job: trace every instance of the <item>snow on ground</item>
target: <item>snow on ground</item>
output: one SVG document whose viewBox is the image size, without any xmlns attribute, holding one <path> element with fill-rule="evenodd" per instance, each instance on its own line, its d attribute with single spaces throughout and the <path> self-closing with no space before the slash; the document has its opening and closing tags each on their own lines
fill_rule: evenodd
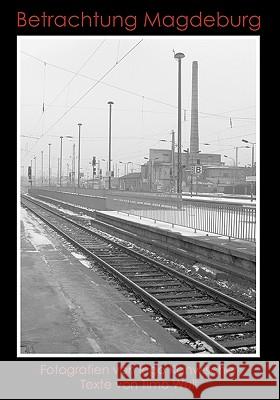
<svg viewBox="0 0 280 400">
<path fill-rule="evenodd" d="M 86 256 L 82 255 L 84 254 L 74 252 L 72 251 L 71 253 L 75 258 L 79 260 L 79 262 L 85 266 L 86 268 L 91 269 L 92 267 L 91 263 L 86 258 Z"/>
<path fill-rule="evenodd" d="M 134 215 L 119 211 L 98 211 L 99 213 L 103 213 L 109 215 L 114 216 L 121 219 L 138 223 L 143 225 L 155 227 L 166 230 L 171 232 L 178 233 L 186 237 L 191 237 L 204 238 L 204 240 L 211 240 L 211 237 L 222 241 L 221 245 L 226 245 L 227 243 L 236 243 L 241 246 L 235 249 L 243 250 L 247 250 L 254 249 L 256 243 L 245 241 L 240 239 L 236 239 L 232 238 L 230 242 L 228 237 L 220 235 L 197 230 L 195 231 L 194 229 L 179 225 L 174 225 L 173 228 L 171 223 L 163 222 L 149 218 L 142 217 Z"/>
<path fill-rule="evenodd" d="M 196 233 L 194 229 L 178 225 L 174 225 L 173 228 L 171 223 L 163 222 L 156 220 L 156 222 L 150 218 L 141 217 L 123 212 L 119 211 L 98 211 L 99 213 L 103 213 L 109 215 L 115 216 L 121 219 L 129 221 L 133 221 L 143 225 L 147 225 L 167 230 L 173 232 L 179 233 L 184 236 L 195 236 L 199 237 L 204 236 L 215 237 L 224 239 L 228 237 L 219 235 L 200 231 L 196 231 Z"/>
<path fill-rule="evenodd" d="M 52 245 L 52 244 L 46 236 L 43 228 L 39 221 L 30 214 L 23 208 L 21 208 L 21 220 L 23 224 L 27 239 L 33 244 L 35 248 L 38 246 Z"/>
<path fill-rule="evenodd" d="M 183 194 L 183 199 L 197 200 L 210 201 L 214 201 L 230 203 L 236 203 L 256 206 L 256 201 L 254 198 L 252 202 L 250 199 L 242 198 L 231 198 L 225 197 L 205 196 L 198 196 L 194 195 L 192 196 Z"/>
<path fill-rule="evenodd" d="M 198 232 L 206 232 L 212 229 L 211 236 L 237 238 L 245 240 L 253 240 L 255 233 L 255 214 L 251 212 L 248 214 L 223 211 L 217 209 L 193 208 L 184 208 L 180 210 L 152 209 L 136 208 L 126 209 L 123 207 L 119 213 L 127 214 L 137 216 L 137 221 L 140 216 L 146 220 L 149 219 L 154 223 L 155 219 L 158 227 L 159 221 L 165 223 L 166 227 L 176 225 L 176 231 L 178 231 L 177 226 L 183 226 L 183 232 L 195 232 L 195 226 Z"/>
</svg>

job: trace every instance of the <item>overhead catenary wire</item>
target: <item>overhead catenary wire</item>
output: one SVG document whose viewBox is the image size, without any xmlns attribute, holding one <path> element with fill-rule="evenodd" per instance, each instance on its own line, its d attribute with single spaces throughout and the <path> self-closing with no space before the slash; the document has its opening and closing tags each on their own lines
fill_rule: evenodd
<svg viewBox="0 0 280 400">
<path fill-rule="evenodd" d="M 106 71 L 100 78 L 75 101 L 54 123 L 49 126 L 49 128 L 39 137 L 41 138 L 47 133 L 63 119 L 77 104 L 95 88 L 104 78 L 108 75 L 133 51 L 138 47 L 143 40 L 142 38 L 140 41 L 139 41 L 134 45 L 122 56 L 117 64 L 115 64 Z"/>
<path fill-rule="evenodd" d="M 138 42 L 129 50 L 121 57 L 118 64 L 115 64 L 106 71 L 97 82 L 84 92 L 67 110 L 44 132 L 46 133 L 50 131 L 54 126 L 64 118 L 64 116 L 68 114 L 77 104 L 95 88 L 114 68 L 132 52 L 143 40 L 142 38 L 139 42 Z"/>
<path fill-rule="evenodd" d="M 173 108 L 177 110 L 177 105 L 172 104 L 149 96 L 144 95 L 128 89 L 112 84 L 105 82 L 100 82 L 100 84 L 119 90 L 134 96 L 142 98 L 143 96 L 147 100 Z M 234 110 L 230 110 L 222 113 L 209 113 L 201 111 L 198 111 L 198 113 L 206 116 L 213 117 L 228 119 L 229 116 L 223 115 Z M 56 65 L 58 64 L 48 63 L 48 65 L 72 74 L 75 74 L 75 72 L 69 69 Z M 77 76 L 90 80 L 97 82 L 98 80 L 88 75 L 79 73 Z M 29 53 L 22 51 L 23 54 L 30 57 L 35 59 L 40 62 L 43 62 L 43 60 Z M 236 119 L 243 119 L 256 120 L 252 117 L 240 117 L 236 116 L 231 118 Z M 249 106 L 251 107 L 247 107 L 236 109 L 241 110 L 250 108 L 254 108 L 254 106 Z M 183 109 L 189 112 L 192 111 L 189 109 Z"/>
<path fill-rule="evenodd" d="M 73 77 L 69 80 L 59 92 L 53 99 L 50 103 L 49 105 L 52 105 L 56 100 L 70 85 L 77 76 L 79 76 L 80 71 L 85 67 L 92 58 L 102 46 L 106 41 L 106 39 L 104 39 L 94 50 L 87 58 L 80 67 L 75 73 Z"/>
<path fill-rule="evenodd" d="M 100 48 L 105 42 L 105 38 L 94 50 L 86 59 L 78 70 L 78 71 L 73 72 L 73 76 L 54 97 L 47 106 L 48 107 L 50 107 L 57 99 L 70 85 L 73 81 L 79 74 L 81 71 L 92 58 Z M 43 95 L 43 112 L 40 116 L 40 117 L 36 122 L 33 127 L 31 131 L 33 131 L 41 120 L 46 110 L 46 105 L 45 103 L 44 96 L 46 95 Z M 35 59 L 43 63 L 45 68 L 43 69 L 46 70 L 46 65 L 52 66 L 54 66 L 44 60 L 38 59 L 40 58 L 31 56 Z M 30 53 L 26 53 L 23 51 L 22 53 L 31 57 Z M 44 92 L 45 90 L 45 72 L 44 74 Z"/>
</svg>

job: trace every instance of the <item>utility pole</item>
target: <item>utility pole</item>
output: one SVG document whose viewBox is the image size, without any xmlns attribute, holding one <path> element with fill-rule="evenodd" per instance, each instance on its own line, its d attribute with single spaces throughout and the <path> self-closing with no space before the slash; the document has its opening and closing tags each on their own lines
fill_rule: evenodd
<svg viewBox="0 0 280 400">
<path fill-rule="evenodd" d="M 75 186 L 75 144 L 73 144 L 73 148 L 72 163 L 72 176 L 73 186 Z"/>
<path fill-rule="evenodd" d="M 36 186 L 36 156 L 34 156 L 34 186 Z"/>
<path fill-rule="evenodd" d="M 153 164 L 153 160 L 151 160 L 151 165 L 150 180 L 150 190 L 152 193 L 153 183 L 153 168 L 154 168 Z"/>
<path fill-rule="evenodd" d="M 101 181 L 102 177 L 100 173 L 100 161 L 99 159 L 97 164 L 98 166 L 98 186 L 100 190 L 101 187 Z"/>
<path fill-rule="evenodd" d="M 43 162 L 43 149 L 41 152 L 41 180 L 42 186 L 44 181 L 44 177 Z"/>
<path fill-rule="evenodd" d="M 80 188 L 80 138 L 81 128 L 82 124 L 80 123 L 78 123 L 79 129 L 78 145 L 78 188 Z"/>
<path fill-rule="evenodd" d="M 178 161 L 177 182 L 177 193 L 181 195 L 182 193 L 182 174 L 181 155 L 181 150 L 182 152 L 181 145 L 181 60 L 186 56 L 182 53 L 177 53 L 173 56 L 178 60 Z"/>
<path fill-rule="evenodd" d="M 60 168 L 59 183 L 60 188 L 62 185 L 62 144 L 63 136 L 60 136 Z"/>
<path fill-rule="evenodd" d="M 59 178 L 60 174 L 59 170 L 60 160 L 58 156 L 57 174 L 57 184 L 59 184 Z"/>
<path fill-rule="evenodd" d="M 92 187 L 94 190 L 94 178 L 96 174 L 96 158 L 97 157 L 93 156 L 92 161 Z"/>
<path fill-rule="evenodd" d="M 32 166 L 32 158 L 31 160 L 31 164 L 30 162 L 31 170 L 31 179 L 30 184 L 31 182 L 31 188 L 32 186 L 32 179 L 33 175 Z"/>
<path fill-rule="evenodd" d="M 252 167 L 251 172 L 253 177 L 254 171 L 254 144 L 252 144 Z"/>
<path fill-rule="evenodd" d="M 171 155 L 171 163 L 172 167 L 171 180 L 171 187 L 172 191 L 174 190 L 174 186 L 175 170 L 175 133 L 173 129 L 171 133 L 172 137 L 171 142 L 172 142 Z"/>
<path fill-rule="evenodd" d="M 111 131 L 112 113 L 112 105 L 115 104 L 111 101 L 110 100 L 107 104 L 109 105 L 109 161 L 108 159 L 109 163 L 108 166 L 109 170 L 108 185 L 108 189 L 111 190 Z"/>
<path fill-rule="evenodd" d="M 49 161 L 48 159 L 49 163 L 49 172 L 48 170 L 49 174 L 49 187 L 51 184 L 51 155 L 50 157 L 51 151 L 51 143 L 48 144 L 49 150 L 48 154 L 49 156 Z"/>
<path fill-rule="evenodd" d="M 251 152 L 251 175 L 254 176 L 253 173 L 254 175 L 254 149 L 255 143 L 253 142 L 247 141 L 249 140 L 242 139 L 242 142 L 244 142 L 248 144 L 251 144 L 252 145 Z M 253 201 L 253 183 L 251 180 L 251 201 Z"/>
<path fill-rule="evenodd" d="M 254 143 L 252 143 L 252 164 L 251 173 L 253 177 L 254 175 Z M 253 200 L 253 182 L 251 182 L 251 203 Z"/>
</svg>

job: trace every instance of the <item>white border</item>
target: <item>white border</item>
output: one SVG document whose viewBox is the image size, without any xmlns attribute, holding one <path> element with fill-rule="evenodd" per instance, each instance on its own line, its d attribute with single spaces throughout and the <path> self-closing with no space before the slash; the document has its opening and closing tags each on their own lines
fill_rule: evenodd
<svg viewBox="0 0 280 400">
<path fill-rule="evenodd" d="M 185 40 L 189 38 L 192 40 L 214 39 L 225 40 L 229 39 L 240 40 L 244 38 L 256 41 L 256 140 L 256 164 L 257 168 L 256 172 L 257 176 L 256 195 L 256 347 L 257 349 L 255 354 L 171 354 L 167 353 L 161 354 L 109 354 L 105 353 L 99 354 L 94 353 L 90 354 L 43 354 L 20 354 L 21 338 L 21 275 L 20 260 L 21 256 L 20 237 L 20 219 L 21 167 L 20 134 L 21 130 L 20 123 L 20 100 L 21 96 L 20 89 L 21 82 L 20 69 L 20 61 L 21 39 L 28 37 L 19 35 L 17 37 L 17 357 L 24 358 L 50 358 L 54 357 L 65 358 L 94 358 L 99 359 L 110 358 L 166 358 L 170 359 L 177 358 L 190 358 L 194 359 L 199 358 L 255 358 L 260 357 L 260 256 L 259 252 L 260 248 L 259 238 L 260 204 L 259 205 L 260 193 L 260 125 L 260 36 L 229 36 L 225 35 L 221 36 L 214 35 L 208 36 L 139 36 L 137 35 L 119 36 L 32 36 L 27 38 L 42 40 L 43 39 L 51 39 L 55 40 L 60 39 L 82 39 L 95 39 L 126 40 L 146 38 L 152 40 L 180 39 Z"/>
</svg>

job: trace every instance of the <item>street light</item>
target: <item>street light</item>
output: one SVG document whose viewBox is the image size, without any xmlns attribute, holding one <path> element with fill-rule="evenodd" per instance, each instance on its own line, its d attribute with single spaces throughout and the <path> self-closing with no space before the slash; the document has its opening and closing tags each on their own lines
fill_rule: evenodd
<svg viewBox="0 0 280 400">
<path fill-rule="evenodd" d="M 110 191 L 111 187 L 111 128 L 112 110 L 112 105 L 114 104 L 113 101 L 110 101 L 106 103 L 109 105 L 109 163 L 108 165 L 109 173 L 108 188 Z"/>
<path fill-rule="evenodd" d="M 233 148 L 236 150 L 236 154 L 235 159 L 236 157 L 235 161 L 235 165 L 238 166 L 238 149 L 241 148 L 251 148 L 248 146 L 237 146 Z"/>
<path fill-rule="evenodd" d="M 36 156 L 34 156 L 34 186 L 36 186 Z"/>
<path fill-rule="evenodd" d="M 251 162 L 251 173 L 253 177 L 254 175 L 254 147 L 256 143 L 255 142 L 251 142 L 247 140 L 243 139 L 242 138 L 242 142 L 247 143 L 252 145 Z M 251 180 L 251 201 L 253 201 L 253 183 Z"/>
<path fill-rule="evenodd" d="M 124 168 L 124 172 L 123 172 L 125 177 L 126 173 L 127 175 L 127 164 L 125 162 L 119 161 L 120 164 L 123 164 Z"/>
<path fill-rule="evenodd" d="M 156 160 L 160 159 L 159 158 L 159 157 L 154 158 L 154 160 L 149 159 L 148 157 L 144 157 L 144 159 L 149 160 L 149 181 L 150 191 L 152 191 L 152 187 L 153 175 L 153 170 L 154 168 L 153 163 L 155 159 Z"/>
<path fill-rule="evenodd" d="M 62 142 L 63 136 L 60 136 L 60 169 L 59 182 L 59 186 L 61 187 L 62 171 Z"/>
<path fill-rule="evenodd" d="M 44 179 L 44 175 L 43 162 L 44 153 L 42 149 L 41 154 L 41 182 L 43 186 Z"/>
<path fill-rule="evenodd" d="M 178 169 L 177 176 L 178 174 L 177 183 L 177 193 L 180 194 L 182 193 L 182 181 L 181 160 L 181 61 L 185 56 L 183 53 L 179 52 L 174 55 L 174 58 L 178 60 Z"/>
<path fill-rule="evenodd" d="M 30 163 L 31 171 L 31 181 L 30 179 L 31 186 L 32 188 L 32 179 L 33 175 L 32 166 L 32 158 Z"/>
<path fill-rule="evenodd" d="M 162 142 L 171 142 L 171 167 L 172 165 L 171 172 L 171 183 L 170 188 L 172 192 L 174 188 L 175 169 L 175 134 L 174 130 L 171 131 L 172 139 L 171 141 L 164 140 L 166 139 L 159 140 Z"/>
<path fill-rule="evenodd" d="M 133 162 L 129 161 L 130 162 L 125 162 L 119 161 L 119 163 L 124 165 L 124 173 L 126 176 L 129 172 L 128 171 L 128 164 L 132 164 L 133 166 Z"/>
<path fill-rule="evenodd" d="M 63 136 L 60 136 L 60 166 L 59 183 L 60 188 L 62 185 L 62 150 Z M 73 137 L 69 135 L 67 135 L 63 137 L 67 138 L 73 138 Z"/>
<path fill-rule="evenodd" d="M 247 143 L 252 145 L 251 161 L 252 174 L 253 176 L 254 162 L 254 147 L 256 143 L 248 141 L 249 140 L 242 139 L 242 142 Z"/>
<path fill-rule="evenodd" d="M 129 173 L 128 168 L 128 164 L 132 164 L 132 170 L 133 168 L 133 162 L 129 161 L 128 163 L 127 161 L 127 175 Z"/>
<path fill-rule="evenodd" d="M 232 157 L 225 155 L 223 155 L 223 157 L 231 159 L 233 162 L 233 167 L 235 165 L 235 161 Z"/>
<path fill-rule="evenodd" d="M 48 159 L 49 163 L 49 187 L 51 184 L 51 160 L 50 162 L 51 158 L 50 154 L 51 152 L 51 143 L 48 144 L 49 150 L 48 154 L 49 156 L 49 161 Z"/>
<path fill-rule="evenodd" d="M 154 174 L 154 161 L 159 159 L 159 157 L 156 157 L 150 161 L 150 169 L 151 167 L 150 176 L 150 190 L 151 192 L 153 188 Z"/>
<path fill-rule="evenodd" d="M 80 150 L 81 145 L 80 141 L 81 129 L 82 123 L 78 123 L 78 128 L 79 126 L 78 131 L 78 188 L 80 188 L 80 152 L 81 148 Z"/>
</svg>

